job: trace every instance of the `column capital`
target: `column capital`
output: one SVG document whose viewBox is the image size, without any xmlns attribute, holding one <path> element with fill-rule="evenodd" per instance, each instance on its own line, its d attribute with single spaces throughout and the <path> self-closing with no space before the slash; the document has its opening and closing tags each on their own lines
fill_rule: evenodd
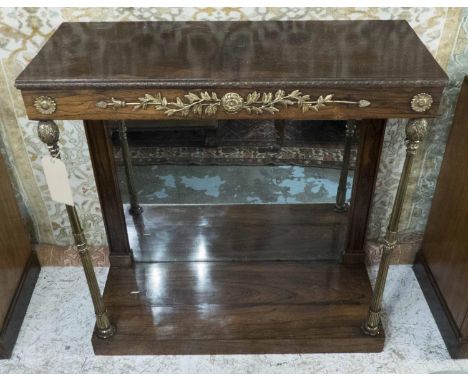
<svg viewBox="0 0 468 382">
<path fill-rule="evenodd" d="M 37 132 L 39 137 L 41 141 L 49 146 L 56 145 L 59 139 L 60 132 L 58 127 L 56 123 L 52 120 L 45 120 L 43 121 L 39 121 L 37 128 Z"/>
<path fill-rule="evenodd" d="M 428 123 L 426 119 L 422 118 L 418 119 L 412 119 L 408 121 L 406 128 L 406 138 L 407 152 L 414 155 L 419 147 L 419 143 L 423 141 L 427 134 Z"/>
</svg>

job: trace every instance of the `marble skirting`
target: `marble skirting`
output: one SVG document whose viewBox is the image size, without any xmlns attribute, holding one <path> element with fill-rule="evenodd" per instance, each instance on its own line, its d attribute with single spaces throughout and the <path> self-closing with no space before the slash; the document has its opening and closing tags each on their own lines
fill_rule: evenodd
<svg viewBox="0 0 468 382">
<path fill-rule="evenodd" d="M 77 266 L 81 265 L 80 258 L 75 246 L 64 246 L 45 244 L 36 244 L 34 248 L 38 256 L 39 261 L 42 266 Z M 109 251 L 107 246 L 89 246 L 89 250 L 94 266 L 102 266 L 104 267 L 109 266 Z"/>
<path fill-rule="evenodd" d="M 401 239 L 395 249 L 394 256 L 392 260 L 392 264 L 413 264 L 417 253 L 421 247 L 422 239 L 423 234 L 413 234 Z M 374 265 L 379 263 L 382 254 L 383 244 L 381 241 L 367 241 L 365 245 L 366 257 L 366 263 L 369 265 Z"/>
</svg>

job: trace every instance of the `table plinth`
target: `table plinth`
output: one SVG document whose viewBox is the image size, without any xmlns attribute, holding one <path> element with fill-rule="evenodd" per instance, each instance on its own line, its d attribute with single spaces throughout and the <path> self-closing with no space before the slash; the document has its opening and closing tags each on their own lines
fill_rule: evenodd
<svg viewBox="0 0 468 382">
<path fill-rule="evenodd" d="M 363 335 L 359 325 L 365 320 L 372 292 L 366 270 L 363 264 L 344 265 L 335 263 L 306 261 L 200 262 L 139 263 L 132 267 L 111 267 L 104 293 L 104 299 L 110 318 L 118 330 L 111 340 L 102 340 L 94 335 L 93 346 L 96 354 L 102 355 L 149 354 L 224 354 L 346 352 L 381 352 L 384 345 L 384 333 L 374 337 Z"/>
</svg>

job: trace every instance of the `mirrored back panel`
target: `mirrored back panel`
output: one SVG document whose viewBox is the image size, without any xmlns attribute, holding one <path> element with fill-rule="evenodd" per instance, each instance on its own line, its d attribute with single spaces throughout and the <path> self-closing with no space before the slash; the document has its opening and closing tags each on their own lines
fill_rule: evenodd
<svg viewBox="0 0 468 382">
<path fill-rule="evenodd" d="M 125 123 L 115 122 L 112 139 L 131 246 L 136 261 L 177 261 L 322 260 L 340 261 L 344 249 L 358 148 L 359 132 L 354 121 L 232 121 L 129 121 Z"/>
</svg>

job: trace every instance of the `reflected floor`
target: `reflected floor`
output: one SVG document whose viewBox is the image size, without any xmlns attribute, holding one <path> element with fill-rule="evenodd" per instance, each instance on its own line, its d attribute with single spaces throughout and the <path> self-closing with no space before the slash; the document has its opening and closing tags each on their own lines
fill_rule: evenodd
<svg viewBox="0 0 468 382">
<path fill-rule="evenodd" d="M 173 206 L 143 204 L 143 215 L 133 218 L 128 212 L 128 205 L 125 205 L 129 242 L 133 252 L 134 260 L 138 262 L 154 262 L 233 261 L 308 261 L 325 260 L 339 262 L 342 255 L 348 218 L 347 212 L 336 212 L 333 204 L 281 205 L 195 205 Z"/>
<path fill-rule="evenodd" d="M 336 195 L 340 173 L 339 169 L 313 167 L 285 166 L 216 166 L 176 165 L 158 165 L 140 166 L 136 165 L 134 169 L 134 177 L 140 203 L 145 204 L 249 204 L 266 203 L 270 204 L 323 203 L 335 203 Z M 125 175 L 123 166 L 118 166 L 118 174 L 120 187 L 124 203 L 128 203 L 128 194 Z M 350 169 L 347 184 L 347 202 L 351 196 L 353 171 Z"/>
</svg>

